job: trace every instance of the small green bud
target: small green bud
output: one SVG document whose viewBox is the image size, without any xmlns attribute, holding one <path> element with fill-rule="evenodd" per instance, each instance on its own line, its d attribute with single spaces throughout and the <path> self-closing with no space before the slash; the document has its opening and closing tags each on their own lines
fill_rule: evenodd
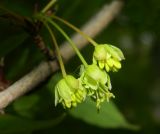
<svg viewBox="0 0 160 134">
<path fill-rule="evenodd" d="M 80 79 L 77 79 L 70 75 L 67 75 L 67 76 L 59 81 L 55 87 L 55 105 L 59 104 L 57 103 L 63 103 L 61 104 L 65 107 L 63 108 L 69 108 L 77 106 L 77 103 L 81 103 L 85 99 L 86 93 L 85 89 L 80 85 L 82 83 L 78 80 Z"/>
</svg>

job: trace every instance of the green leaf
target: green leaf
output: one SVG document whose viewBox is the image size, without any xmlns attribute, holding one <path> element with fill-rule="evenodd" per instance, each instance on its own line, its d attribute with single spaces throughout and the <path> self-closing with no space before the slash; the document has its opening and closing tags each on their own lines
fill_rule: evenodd
<svg viewBox="0 0 160 134">
<path fill-rule="evenodd" d="M 25 96 L 24 96 L 20 98 L 16 101 L 13 103 L 14 110 L 21 116 L 29 118 L 33 118 L 34 117 L 36 113 L 36 109 L 38 104 L 37 104 L 39 100 L 40 99 L 38 95 L 34 94 L 35 95 Z"/>
<path fill-rule="evenodd" d="M 0 117 L 0 133 L 3 134 L 12 134 L 16 133 L 14 134 L 21 133 L 27 133 L 37 130 L 39 130 L 51 127 L 52 126 L 56 125 L 60 123 L 64 117 L 64 115 L 61 116 L 56 118 L 57 119 L 51 120 L 42 120 L 44 121 L 31 120 L 24 118 L 22 118 L 10 115 L 3 115 L 1 116 Z"/>
<path fill-rule="evenodd" d="M 136 129 L 137 127 L 128 123 L 123 116 L 112 102 L 105 102 L 103 103 L 99 112 L 99 113 L 97 112 L 96 107 L 94 102 L 89 99 L 84 102 L 85 103 L 80 104 L 77 108 L 70 110 L 70 112 L 69 113 L 74 117 L 82 120 L 89 124 L 104 128 L 123 128 L 132 129 Z"/>
</svg>

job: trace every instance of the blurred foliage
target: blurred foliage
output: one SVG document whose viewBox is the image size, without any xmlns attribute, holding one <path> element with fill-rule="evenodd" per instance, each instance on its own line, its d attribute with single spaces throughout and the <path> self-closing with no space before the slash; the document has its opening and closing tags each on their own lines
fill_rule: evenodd
<svg viewBox="0 0 160 134">
<path fill-rule="evenodd" d="M 127 133 L 132 134 L 136 133 L 141 134 L 160 134 L 160 70 L 160 42 L 159 38 L 160 34 L 160 0 L 143 0 L 139 1 L 131 0 L 126 1 L 122 11 L 113 22 L 96 37 L 96 41 L 116 45 L 124 51 L 126 59 L 123 63 L 123 68 L 116 74 L 111 74 L 113 89 L 113 91 L 116 97 L 113 103 L 105 103 L 100 113 L 95 113 L 97 112 L 90 101 L 87 101 L 71 111 L 64 111 L 61 106 L 54 108 L 54 86 L 57 80 L 61 78 L 61 74 L 53 74 L 53 76 L 41 84 L 34 90 L 21 97 L 5 109 L 6 115 L 0 115 L 0 134 L 18 134 L 22 133 L 27 134 L 46 134 L 55 132 L 56 133 L 91 133 L 95 134 L 110 133 L 120 133 L 124 134 Z M 27 73 L 43 60 L 46 60 L 45 56 L 39 50 L 34 43 L 33 38 L 24 28 L 18 25 L 18 23 L 11 19 L 0 18 L 0 57 L 5 57 L 5 62 L 4 71 L 7 79 L 12 83 L 14 82 Z M 57 10 L 56 14 L 64 18 L 79 27 L 85 23 L 92 16 L 106 3 L 112 0 L 75 0 L 59 0 L 54 10 Z M 0 16 L 3 16 L 6 12 L 6 9 L 29 18 L 33 16 L 37 9 L 39 10 L 47 4 L 48 0 L 14 0 L 14 2 L 10 0 L 0 0 Z M 74 57 L 66 64 L 68 72 L 77 75 L 77 67 L 81 64 L 77 57 Z M 90 45 L 81 51 L 88 61 L 91 61 L 92 51 L 93 49 Z M 46 44 L 50 44 L 49 38 L 42 28 L 41 34 L 44 38 Z M 133 126 L 127 122 L 139 125 L 140 129 L 136 131 L 133 130 Z M 56 33 L 59 42 L 61 43 L 64 39 Z M 65 27 L 64 28 L 70 35 L 73 31 Z"/>
<path fill-rule="evenodd" d="M 100 110 L 101 111 L 96 111 L 95 105 L 94 102 L 89 99 L 83 103 L 79 105 L 76 109 L 72 109 L 70 112 L 70 114 L 79 119 L 81 119 L 90 124 L 104 128 L 115 128 L 120 127 L 125 128 L 136 129 L 136 126 L 129 125 L 115 106 L 112 102 L 109 103 L 105 102 L 102 106 Z M 85 117 L 84 115 L 85 112 Z"/>
</svg>

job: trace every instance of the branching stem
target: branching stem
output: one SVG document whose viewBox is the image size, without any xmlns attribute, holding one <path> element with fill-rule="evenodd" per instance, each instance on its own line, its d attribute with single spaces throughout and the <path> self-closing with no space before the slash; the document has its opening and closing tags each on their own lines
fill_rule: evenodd
<svg viewBox="0 0 160 134">
<path fill-rule="evenodd" d="M 78 28 L 73 25 L 67 21 L 57 16 L 53 15 L 51 17 L 57 20 L 58 20 L 66 25 L 74 30 L 80 34 L 86 39 L 94 46 L 98 45 L 97 44 L 93 39 L 83 32 Z"/>
<path fill-rule="evenodd" d="M 50 9 L 53 5 L 54 3 L 55 5 L 56 0 L 51 0 L 42 10 L 41 12 L 44 13 Z"/>
<path fill-rule="evenodd" d="M 78 56 L 86 68 L 88 66 L 87 62 L 85 60 L 79 50 L 74 43 L 70 38 L 64 31 L 64 30 L 53 21 L 49 18 L 47 17 L 44 18 L 55 27 L 66 39 L 70 44 L 75 51 Z"/>
<path fill-rule="evenodd" d="M 59 62 L 62 73 L 63 77 L 65 77 L 67 75 L 65 69 L 64 65 L 61 54 L 60 55 L 60 50 L 58 46 L 57 41 L 54 34 L 53 33 L 51 29 L 48 25 L 47 23 L 44 23 L 50 34 L 53 41 L 53 43 L 55 47 L 57 53 L 57 57 Z"/>
</svg>

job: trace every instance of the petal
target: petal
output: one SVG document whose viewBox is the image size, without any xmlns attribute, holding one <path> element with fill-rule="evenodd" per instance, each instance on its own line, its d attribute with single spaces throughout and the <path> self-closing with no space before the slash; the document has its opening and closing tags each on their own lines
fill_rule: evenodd
<svg viewBox="0 0 160 134">
<path fill-rule="evenodd" d="M 97 64 L 97 62 L 95 58 L 93 56 L 93 64 Z"/>
<path fill-rule="evenodd" d="M 97 82 L 101 80 L 103 76 L 104 79 L 105 75 L 104 77 L 104 71 L 100 69 L 97 65 L 93 64 L 91 65 L 89 65 L 86 70 L 86 75 L 91 78 L 95 81 Z"/>
<path fill-rule="evenodd" d="M 109 46 L 112 47 L 113 50 L 116 51 L 121 60 L 124 60 L 125 58 L 122 51 L 117 47 L 116 47 L 112 45 Z"/>
<path fill-rule="evenodd" d="M 122 60 L 117 51 L 114 51 L 116 50 L 112 47 L 110 46 L 112 45 L 106 45 L 106 48 L 109 54 L 111 54 L 112 57 L 120 61 L 121 60 Z"/>
<path fill-rule="evenodd" d="M 99 45 L 95 46 L 95 51 L 94 49 L 93 57 L 97 60 L 105 60 L 106 56 L 106 52 L 105 45 Z"/>
<path fill-rule="evenodd" d="M 80 65 L 80 70 L 79 74 L 80 76 L 84 74 L 85 69 L 84 65 Z"/>
<path fill-rule="evenodd" d="M 105 84 L 107 83 L 107 74 L 103 69 L 103 74 L 102 72 L 101 77 L 99 81 L 100 83 Z"/>
<path fill-rule="evenodd" d="M 105 68 L 108 73 L 110 70 L 110 69 L 107 63 L 105 63 Z"/>
<path fill-rule="evenodd" d="M 59 102 L 59 97 L 57 89 L 58 90 L 55 86 L 55 105 L 56 107 Z"/>
<path fill-rule="evenodd" d="M 70 88 L 67 84 L 65 80 L 66 79 L 61 79 L 63 80 L 60 80 L 56 86 L 57 86 L 57 90 L 60 97 L 61 98 L 64 100 L 71 101 L 71 95 L 73 94 L 70 89 Z"/>
<path fill-rule="evenodd" d="M 113 59 L 111 58 L 106 61 L 108 65 L 108 66 L 112 68 L 114 63 L 113 64 Z"/>
<path fill-rule="evenodd" d="M 83 101 L 86 97 L 86 90 L 81 90 L 80 88 L 77 92 L 77 93 L 81 98 Z"/>
<path fill-rule="evenodd" d="M 107 61 L 110 57 L 111 59 L 111 54 L 109 53 L 107 53 L 106 55 L 106 59 Z"/>
<path fill-rule="evenodd" d="M 65 79 L 65 81 L 68 86 L 68 88 L 69 86 L 72 91 L 73 92 L 74 92 L 76 91 L 74 90 L 79 88 L 79 81 L 71 75 L 67 75 L 64 79 Z"/>
<path fill-rule="evenodd" d="M 101 69 L 105 68 L 104 67 L 104 62 L 102 61 L 97 62 L 99 63 L 100 70 Z"/>
<path fill-rule="evenodd" d="M 113 63 L 116 68 L 119 69 L 121 68 L 121 63 L 119 61 L 115 60 L 113 60 Z"/>
<path fill-rule="evenodd" d="M 64 100 L 65 107 L 70 108 L 71 108 L 71 102 L 65 101 Z"/>
<path fill-rule="evenodd" d="M 75 107 L 77 106 L 77 103 L 76 102 L 72 102 L 72 106 Z"/>
<path fill-rule="evenodd" d="M 111 90 L 112 88 L 111 81 L 109 75 L 107 75 L 108 80 L 107 83 L 108 89 Z"/>
<path fill-rule="evenodd" d="M 87 74 L 85 78 L 86 78 L 85 84 L 89 86 L 91 89 L 96 90 L 98 86 L 97 83 L 98 82 L 89 76 Z"/>
<path fill-rule="evenodd" d="M 73 94 L 71 97 L 72 101 L 76 101 L 76 96 Z"/>
<path fill-rule="evenodd" d="M 76 102 L 81 103 L 83 99 L 78 93 L 75 94 L 76 98 Z"/>
</svg>

